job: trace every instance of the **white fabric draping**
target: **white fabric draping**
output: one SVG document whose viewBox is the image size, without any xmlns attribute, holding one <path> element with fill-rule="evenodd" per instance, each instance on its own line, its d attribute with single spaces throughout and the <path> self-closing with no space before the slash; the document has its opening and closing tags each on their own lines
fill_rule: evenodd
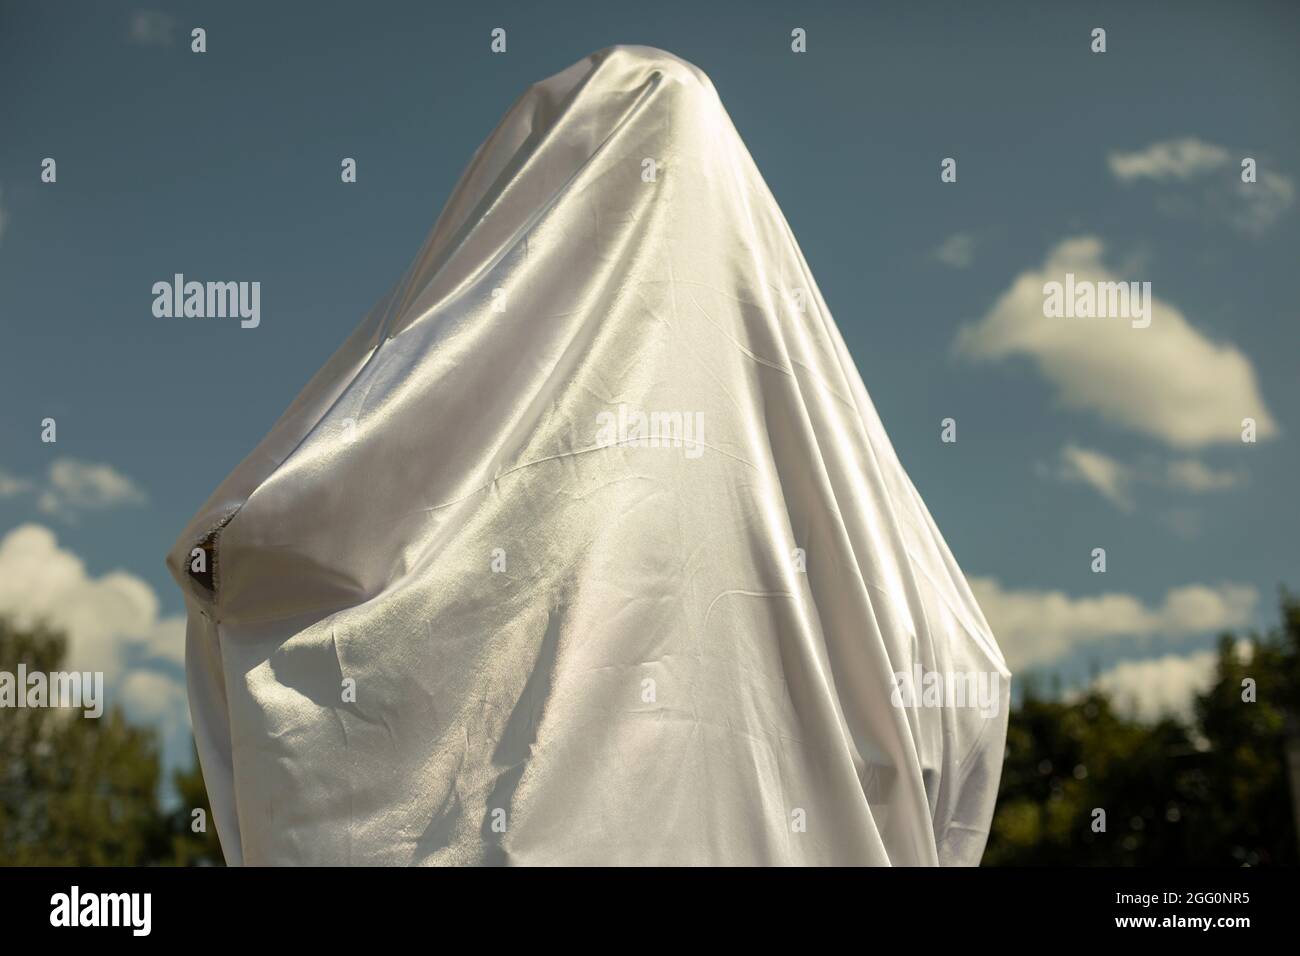
<svg viewBox="0 0 1300 956">
<path fill-rule="evenodd" d="M 975 864 L 982 853 L 996 793 L 1006 729 L 1009 678 L 1001 654 L 961 572 L 896 455 L 792 234 L 706 75 L 678 58 L 646 47 L 617 47 L 591 56 L 527 91 L 478 151 L 410 269 L 191 521 L 168 558 L 189 605 L 188 674 L 194 732 L 227 860 L 231 864 Z"/>
</svg>

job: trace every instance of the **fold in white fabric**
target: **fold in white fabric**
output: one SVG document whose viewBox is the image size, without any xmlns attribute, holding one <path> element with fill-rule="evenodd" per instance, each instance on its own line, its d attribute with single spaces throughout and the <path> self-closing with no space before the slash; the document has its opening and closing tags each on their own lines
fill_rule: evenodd
<svg viewBox="0 0 1300 956">
<path fill-rule="evenodd" d="M 188 677 L 194 730 L 222 845 L 230 864 L 976 864 L 982 852 L 996 795 L 1006 729 L 1009 674 L 963 576 L 899 462 L 791 232 L 706 76 L 689 64 L 653 48 L 618 47 L 595 54 L 528 90 L 479 150 L 410 269 L 190 522 L 167 560 L 189 606 Z"/>
</svg>

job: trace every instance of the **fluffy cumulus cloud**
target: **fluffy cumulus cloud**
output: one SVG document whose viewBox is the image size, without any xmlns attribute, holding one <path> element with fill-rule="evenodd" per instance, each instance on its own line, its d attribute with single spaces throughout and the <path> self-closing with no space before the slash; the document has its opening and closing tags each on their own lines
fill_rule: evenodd
<svg viewBox="0 0 1300 956">
<path fill-rule="evenodd" d="M 957 355 L 972 361 L 990 361 L 1019 356 L 1030 359 L 1066 407 L 1091 412 L 1109 422 L 1185 449 L 1241 440 L 1242 419 L 1254 418 L 1259 440 L 1276 435 L 1278 428 L 1260 393 L 1252 362 L 1234 346 L 1215 341 L 1196 329 L 1175 306 L 1153 294 L 1148 304 L 1150 325 L 1141 329 L 1125 318 L 1059 318 L 1044 315 L 1046 283 L 1064 283 L 1069 273 L 1079 282 L 1108 283 L 1133 280 L 1115 274 L 1103 264 L 1104 244 L 1094 236 L 1066 239 L 1050 251 L 1042 267 L 1019 274 L 982 319 L 961 329 L 954 346 Z"/>
<path fill-rule="evenodd" d="M 973 577 L 969 583 L 1013 671 L 1049 663 L 1076 648 L 1081 643 L 1109 638 L 1153 636 L 1186 637 L 1246 626 L 1252 621 L 1259 595 L 1253 587 L 1233 584 L 1213 586 L 1194 584 L 1169 590 L 1159 605 L 1148 605 L 1135 596 L 1123 593 L 1108 593 L 1091 597 L 1074 598 L 1058 590 L 1007 590 L 993 578 Z"/>
<path fill-rule="evenodd" d="M 1134 152 L 1111 152 L 1106 159 L 1111 173 L 1120 180 L 1130 182 L 1146 179 L 1158 181 L 1189 181 L 1227 166 L 1231 160 L 1231 153 L 1224 147 L 1189 137 L 1181 139 L 1157 142 Z"/>
<path fill-rule="evenodd" d="M 59 458 L 52 462 L 45 481 L 34 481 L 0 469 L 0 499 L 13 498 L 29 493 L 35 494 L 35 504 L 41 513 L 73 521 L 81 512 L 141 505 L 147 502 L 147 495 L 129 478 L 107 464 L 86 462 L 68 458 Z"/>
<path fill-rule="evenodd" d="M 176 714 L 187 714 L 188 704 L 185 690 L 181 684 L 169 676 L 156 671 L 136 670 L 126 675 L 120 685 L 120 700 L 129 717 L 135 722 L 146 723 L 184 730 L 189 726 L 184 720 L 176 721 Z"/>
<path fill-rule="evenodd" d="M 67 458 L 55 460 L 50 466 L 47 486 L 40 496 L 38 506 L 42 511 L 51 514 L 64 514 L 79 510 L 98 510 L 133 505 L 143 504 L 147 499 L 143 492 L 128 478 L 106 464 L 89 463 Z"/>
<path fill-rule="evenodd" d="M 1108 694 L 1120 710 L 1140 720 L 1155 721 L 1167 715 L 1190 721 L 1195 696 L 1207 690 L 1213 681 L 1217 659 L 1216 651 L 1207 650 L 1187 655 L 1168 655 L 1151 659 L 1123 661 L 1097 676 L 1094 684 Z"/>
<path fill-rule="evenodd" d="M 60 546 L 53 531 L 38 524 L 24 524 L 0 536 L 0 615 L 22 626 L 41 622 L 66 634 L 68 642 L 65 670 L 103 671 L 107 703 L 121 706 L 133 722 L 154 727 L 161 736 L 165 768 L 189 765 L 191 749 L 188 701 L 183 678 L 185 619 L 181 616 L 161 616 L 158 597 L 144 580 L 121 570 L 93 576 L 76 554 Z"/>
<path fill-rule="evenodd" d="M 1288 211 L 1295 201 L 1296 187 L 1293 180 L 1256 157 L 1255 182 L 1242 182 L 1241 164 L 1248 154 L 1191 137 L 1160 141 L 1130 152 L 1117 151 L 1108 154 L 1107 163 L 1112 176 L 1125 184 L 1148 183 L 1161 189 L 1156 206 L 1166 213 L 1179 218 L 1196 218 L 1210 222 L 1224 222 L 1243 232 L 1256 235 L 1266 232 Z"/>
<path fill-rule="evenodd" d="M 184 617 L 161 617 L 158 596 L 144 580 L 121 570 L 95 576 L 89 573 L 80 557 L 60 546 L 53 531 L 41 525 L 25 523 L 0 538 L 0 612 L 22 627 L 42 621 L 68 635 L 67 665 L 70 669 L 103 671 L 109 683 L 122 676 L 131 660 L 148 660 L 184 664 Z"/>
</svg>

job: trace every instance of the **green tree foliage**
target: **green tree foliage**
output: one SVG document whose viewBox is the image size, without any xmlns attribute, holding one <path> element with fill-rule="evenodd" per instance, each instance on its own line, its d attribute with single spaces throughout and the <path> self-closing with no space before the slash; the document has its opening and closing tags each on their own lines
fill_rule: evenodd
<svg viewBox="0 0 1300 956">
<path fill-rule="evenodd" d="M 174 781 L 182 805 L 170 813 L 163 809 L 159 797 L 161 775 L 158 739 L 154 731 L 129 725 L 119 709 L 110 709 L 97 719 L 85 719 L 80 712 L 49 708 L 0 709 L 0 864 L 81 866 L 219 863 L 221 858 L 199 770 L 176 774 Z M 62 636 L 40 627 L 18 629 L 0 618 L 0 669 L 14 674 L 20 661 L 29 672 L 61 670 L 67 644 Z M 204 810 L 207 833 L 192 832 L 190 807 Z"/>
<path fill-rule="evenodd" d="M 1252 635 L 1243 642 L 1227 634 L 1220 639 L 1215 681 L 1206 693 L 1198 696 L 1190 726 L 1169 718 L 1151 726 L 1119 715 L 1106 695 L 1095 691 L 1073 700 L 1043 699 L 1031 685 L 1011 715 L 1003 777 L 984 865 L 1228 865 L 1295 864 L 1299 855 L 1285 760 L 1288 737 L 1300 733 L 1294 713 L 1300 706 L 1300 600 L 1283 593 L 1281 627 L 1265 635 Z M 1093 829 L 1096 809 L 1105 810 L 1105 832 Z M 1244 701 L 1247 679 L 1255 681 L 1255 702 Z"/>
<path fill-rule="evenodd" d="M 224 861 L 196 751 L 189 770 L 175 770 L 172 781 L 179 798 L 179 806 L 168 816 L 166 825 L 170 843 L 170 863 L 181 866 L 204 865 L 223 865 Z M 202 811 L 201 816 L 196 816 L 196 811 Z"/>
</svg>

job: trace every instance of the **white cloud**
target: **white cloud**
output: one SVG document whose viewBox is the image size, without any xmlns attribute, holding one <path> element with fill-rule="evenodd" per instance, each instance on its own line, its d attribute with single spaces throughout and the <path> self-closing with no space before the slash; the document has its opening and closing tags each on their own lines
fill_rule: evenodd
<svg viewBox="0 0 1300 956">
<path fill-rule="evenodd" d="M 160 615 L 159 599 L 147 582 L 122 570 L 96 576 L 89 574 L 81 558 L 59 545 L 53 532 L 39 524 L 24 524 L 0 537 L 0 614 L 22 627 L 41 622 L 67 635 L 66 670 L 103 671 L 108 704 L 122 706 L 131 720 L 154 727 L 160 733 L 165 768 L 189 765 L 192 744 L 187 696 L 180 670 L 184 663 L 185 617 Z"/>
<path fill-rule="evenodd" d="M 187 712 L 188 704 L 186 691 L 178 682 L 169 676 L 153 670 L 136 670 L 127 675 L 120 687 L 121 702 L 129 717 L 134 721 L 185 727 L 186 718 L 177 716 Z"/>
<path fill-rule="evenodd" d="M 1087 485 L 1124 511 L 1132 511 L 1135 505 L 1134 490 L 1140 484 L 1192 494 L 1202 494 L 1230 489 L 1244 483 L 1245 475 L 1240 471 L 1212 468 L 1198 459 L 1186 458 L 1169 460 L 1161 464 L 1149 458 L 1136 466 L 1126 464 L 1102 452 L 1067 443 L 1061 450 L 1056 470 L 1039 466 L 1040 473 L 1056 477 L 1063 481 Z"/>
<path fill-rule="evenodd" d="M 1231 160 L 1231 155 L 1226 148 L 1190 137 L 1182 139 L 1154 143 L 1141 150 L 1127 153 L 1113 152 L 1107 156 L 1108 166 L 1115 177 L 1127 183 L 1144 178 L 1159 181 L 1176 180 L 1187 181 L 1226 166 Z"/>
<path fill-rule="evenodd" d="M 1271 227 L 1295 203 L 1296 187 L 1291 179 L 1257 159 L 1255 183 L 1242 182 L 1240 164 L 1247 154 L 1191 137 L 1154 143 L 1135 152 L 1113 152 L 1106 157 L 1110 171 L 1119 181 L 1130 184 L 1145 180 L 1160 186 L 1176 188 L 1163 194 L 1157 205 L 1165 213 L 1182 218 L 1196 218 L 1213 222 L 1224 222 L 1244 232 L 1259 235 Z"/>
<path fill-rule="evenodd" d="M 1159 516 L 1159 520 L 1175 534 L 1180 537 L 1189 540 L 1200 535 L 1202 527 L 1202 516 L 1200 512 L 1189 509 L 1180 508 L 1167 510 Z"/>
<path fill-rule="evenodd" d="M 110 683 L 126 668 L 128 652 L 178 664 L 184 657 L 184 618 L 160 618 L 158 596 L 145 581 L 124 571 L 113 571 L 98 577 L 88 574 L 83 561 L 70 551 L 60 547 L 53 531 L 40 525 L 27 523 L 12 530 L 0 539 L 0 614 L 11 617 L 20 627 L 42 621 L 68 635 L 68 668 L 103 672 Z"/>
<path fill-rule="evenodd" d="M 37 506 L 43 513 L 68 517 L 79 510 L 99 510 L 146 503 L 148 497 L 128 478 L 109 465 L 83 462 L 67 458 L 56 459 L 50 466 L 47 484 L 38 496 Z"/>
<path fill-rule="evenodd" d="M 148 497 L 132 480 L 107 464 L 86 462 L 61 457 L 50 464 L 46 480 L 40 483 L 0 470 L 0 500 L 35 492 L 35 505 L 41 513 L 74 522 L 80 512 L 146 504 Z"/>
<path fill-rule="evenodd" d="M 1044 664 L 1062 656 L 1081 643 L 1115 637 L 1144 636 L 1184 637 L 1246 626 L 1252 621 L 1259 593 L 1251 586 L 1230 584 L 1215 586 L 1194 584 L 1169 590 L 1159 606 L 1148 606 L 1137 597 L 1126 593 L 1108 593 L 1093 597 L 1073 598 L 1061 591 L 1006 590 L 993 578 L 971 577 L 970 585 L 1012 670 Z"/>
<path fill-rule="evenodd" d="M 12 475 L 0 468 L 0 499 L 14 497 L 27 492 L 33 487 L 31 482 Z"/>
<path fill-rule="evenodd" d="M 1187 722 L 1193 715 L 1194 696 L 1208 689 L 1214 678 L 1218 656 L 1216 651 L 1208 650 L 1184 656 L 1168 655 L 1157 658 L 1121 662 L 1098 676 L 1094 683 L 1100 689 L 1108 693 L 1121 711 L 1141 720 L 1153 722 L 1165 716 L 1174 716 Z"/>
<path fill-rule="evenodd" d="M 137 10 L 132 13 L 129 31 L 129 38 L 133 43 L 143 46 L 170 46 L 173 42 L 173 33 L 175 26 L 175 19 L 167 13 L 151 10 Z"/>
<path fill-rule="evenodd" d="M 138 643 L 150 657 L 184 666 L 185 656 L 186 620 L 185 616 L 173 616 L 158 619 L 152 627 L 139 635 Z"/>
<path fill-rule="evenodd" d="M 1068 443 L 1062 450 L 1060 475 L 1065 481 L 1079 482 L 1089 485 L 1104 497 L 1125 511 L 1134 508 L 1131 494 L 1132 470 L 1115 459 L 1101 453 Z"/>
<path fill-rule="evenodd" d="M 1168 462 L 1166 469 L 1166 481 L 1170 487 L 1194 493 L 1199 493 L 1229 489 L 1242 483 L 1243 477 L 1240 472 L 1214 469 L 1195 459 L 1181 459 Z"/>
<path fill-rule="evenodd" d="M 1231 212 L 1233 224 L 1243 231 L 1258 234 L 1267 230 L 1288 210 L 1295 200 L 1296 186 L 1290 178 L 1269 170 L 1259 171 L 1256 183 L 1235 182 L 1235 191 L 1241 205 Z"/>
<path fill-rule="evenodd" d="M 46 482 L 38 488 L 35 482 L 0 470 L 0 499 L 17 496 L 32 491 L 38 491 L 36 505 L 42 513 L 71 518 L 80 510 L 101 510 L 147 503 L 147 495 L 129 478 L 107 464 L 91 463 L 61 457 L 50 464 Z"/>
<path fill-rule="evenodd" d="M 1094 412 L 1109 422 L 1156 438 L 1179 448 L 1196 448 L 1218 442 L 1240 442 L 1242 418 L 1255 418 L 1258 438 L 1272 437 L 1278 429 L 1258 389 L 1255 371 L 1249 359 L 1232 345 L 1215 342 L 1193 327 L 1175 305 L 1151 295 L 1149 328 L 1134 328 L 1129 320 L 1114 318 L 1055 318 L 1044 316 L 1044 284 L 1063 281 L 1065 273 L 1073 273 L 1077 283 L 1131 281 L 1113 273 L 1102 264 L 1103 244 L 1097 237 L 1078 237 L 1063 241 L 1050 251 L 1041 269 L 1021 272 L 980 321 L 963 327 L 953 345 L 957 354 L 968 359 L 989 361 L 1015 356 L 1029 357 L 1067 407 Z"/>
<path fill-rule="evenodd" d="M 975 244 L 973 236 L 965 233 L 957 233 L 947 238 L 934 252 L 935 257 L 941 262 L 953 268 L 968 268 L 973 264 Z"/>
</svg>

